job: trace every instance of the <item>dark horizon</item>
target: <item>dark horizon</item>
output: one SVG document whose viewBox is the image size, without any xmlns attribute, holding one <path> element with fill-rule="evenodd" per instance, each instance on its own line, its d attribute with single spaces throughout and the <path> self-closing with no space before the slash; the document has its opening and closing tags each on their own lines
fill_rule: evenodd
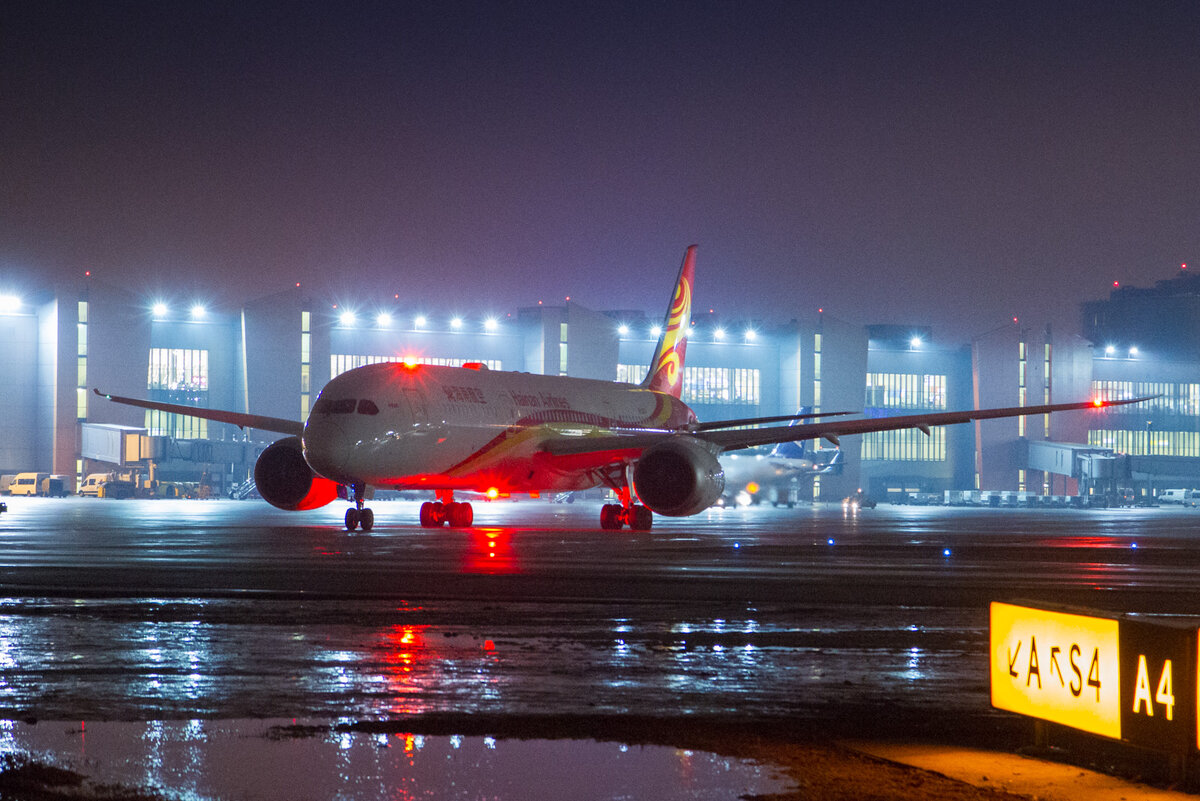
<svg viewBox="0 0 1200 801">
<path fill-rule="evenodd" d="M 1080 302 L 1105 298 L 1114 284 L 1148 286 L 1173 276 L 1200 251 L 1197 189 L 1200 185 L 1200 70 L 1194 65 L 1200 9 L 1185 3 L 839 4 L 441 4 L 433 6 L 214 3 L 180 8 L 135 0 L 109 4 L 54 2 L 0 10 L 0 142 L 5 159 L 0 207 L 0 287 L 84 273 L 110 283 L 209 292 L 215 301 L 269 295 L 300 282 L 317 296 L 367 303 L 399 295 L 432 312 L 493 311 L 572 299 L 595 309 L 634 308 L 658 315 L 686 246 L 698 242 L 697 317 L 712 307 L 724 319 L 786 320 L 825 311 L 852 322 L 930 325 L 938 342 L 956 342 L 1012 320 L 1078 328 Z"/>
</svg>

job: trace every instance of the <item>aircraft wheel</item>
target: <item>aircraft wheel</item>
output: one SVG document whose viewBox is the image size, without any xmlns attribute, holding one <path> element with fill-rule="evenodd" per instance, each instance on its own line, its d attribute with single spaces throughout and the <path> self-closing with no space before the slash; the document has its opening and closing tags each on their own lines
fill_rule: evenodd
<svg viewBox="0 0 1200 801">
<path fill-rule="evenodd" d="M 632 513 L 632 520 L 630 527 L 635 530 L 642 531 L 647 531 L 651 530 L 653 523 L 653 514 L 650 509 L 642 505 L 633 506 Z"/>
<path fill-rule="evenodd" d="M 345 514 L 345 529 L 348 531 L 353 531 L 358 527 L 360 520 L 360 514 L 358 508 L 350 507 Z"/>
<path fill-rule="evenodd" d="M 454 528 L 467 528 L 471 526 L 473 522 L 473 508 L 470 503 L 463 502 L 461 503 L 452 503 L 447 508 L 447 517 L 450 526 Z"/>
<path fill-rule="evenodd" d="M 362 531 L 367 532 L 372 530 L 374 521 L 373 511 L 367 507 L 361 510 L 359 517 L 359 523 Z"/>
<path fill-rule="evenodd" d="M 429 528 L 439 527 L 441 523 L 433 502 L 424 502 L 420 508 L 420 523 L 422 527 Z"/>
<path fill-rule="evenodd" d="M 600 518 L 601 528 L 607 530 L 617 530 L 621 528 L 623 524 L 621 517 L 622 507 L 612 504 L 606 504 L 602 507 Z"/>
</svg>

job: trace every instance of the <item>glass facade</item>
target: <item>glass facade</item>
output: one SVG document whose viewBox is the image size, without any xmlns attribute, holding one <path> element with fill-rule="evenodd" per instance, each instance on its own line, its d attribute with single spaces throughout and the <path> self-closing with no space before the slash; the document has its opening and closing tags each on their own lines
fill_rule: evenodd
<svg viewBox="0 0 1200 801">
<path fill-rule="evenodd" d="M 946 434 L 945 427 L 931 427 L 929 435 L 914 429 L 866 433 L 862 437 L 862 461 L 943 462 L 947 460 Z"/>
<path fill-rule="evenodd" d="M 930 374 L 869 373 L 866 377 L 865 407 L 870 408 L 925 410 L 943 410 L 947 408 L 946 376 Z"/>
<path fill-rule="evenodd" d="M 152 348 L 150 352 L 147 389 L 151 400 L 190 405 L 204 408 L 208 407 L 209 385 L 209 352 L 204 350 L 169 348 Z M 170 436 L 181 439 L 208 438 L 207 420 L 155 410 L 146 410 L 145 415 L 145 426 L 149 435 Z"/>
<path fill-rule="evenodd" d="M 754 368 L 684 367 L 682 400 L 689 405 L 704 404 L 718 404 L 755 407 L 761 404 L 761 370 Z M 644 380 L 649 369 L 648 365 L 619 364 L 617 368 L 617 382 L 637 384 Z"/>
<path fill-rule="evenodd" d="M 78 301 L 77 306 L 78 321 L 77 329 L 77 421 L 86 421 L 88 406 L 87 377 L 88 335 L 88 301 Z"/>
<path fill-rule="evenodd" d="M 1178 456 L 1195 457 L 1200 455 L 1200 383 L 1146 382 L 1111 380 L 1092 381 L 1093 397 L 1103 400 L 1115 400 L 1151 396 L 1148 400 L 1134 406 L 1108 410 L 1105 419 L 1115 424 L 1110 428 L 1089 430 L 1088 445 L 1112 449 L 1117 452 L 1133 455 Z"/>
</svg>

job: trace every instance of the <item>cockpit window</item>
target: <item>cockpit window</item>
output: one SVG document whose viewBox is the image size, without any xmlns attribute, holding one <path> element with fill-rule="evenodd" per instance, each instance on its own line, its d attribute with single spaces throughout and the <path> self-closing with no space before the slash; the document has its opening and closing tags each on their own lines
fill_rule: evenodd
<svg viewBox="0 0 1200 801">
<path fill-rule="evenodd" d="M 343 414 L 354 413 L 356 406 L 356 399 L 340 399 L 336 400 L 327 398 L 320 398 L 314 406 L 313 412 L 321 414 Z"/>
<path fill-rule="evenodd" d="M 357 410 L 359 414 L 371 415 L 375 415 L 379 413 L 379 409 L 375 403 L 368 399 L 362 399 L 358 401 Z"/>
</svg>

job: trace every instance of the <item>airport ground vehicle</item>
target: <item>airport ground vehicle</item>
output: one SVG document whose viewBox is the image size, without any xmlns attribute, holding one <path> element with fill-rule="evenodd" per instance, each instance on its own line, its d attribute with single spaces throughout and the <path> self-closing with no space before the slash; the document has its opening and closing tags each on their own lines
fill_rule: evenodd
<svg viewBox="0 0 1200 801">
<path fill-rule="evenodd" d="M 9 493 L 15 496 L 19 495 L 34 496 L 41 494 L 40 487 L 43 480 L 49 477 L 49 474 L 32 472 L 18 473 L 9 487 Z"/>
<path fill-rule="evenodd" d="M 1187 506 L 1197 506 L 1200 502 L 1200 490 L 1190 489 L 1168 489 L 1160 493 L 1157 497 L 1159 502 L 1169 504 L 1179 504 Z"/>
</svg>

